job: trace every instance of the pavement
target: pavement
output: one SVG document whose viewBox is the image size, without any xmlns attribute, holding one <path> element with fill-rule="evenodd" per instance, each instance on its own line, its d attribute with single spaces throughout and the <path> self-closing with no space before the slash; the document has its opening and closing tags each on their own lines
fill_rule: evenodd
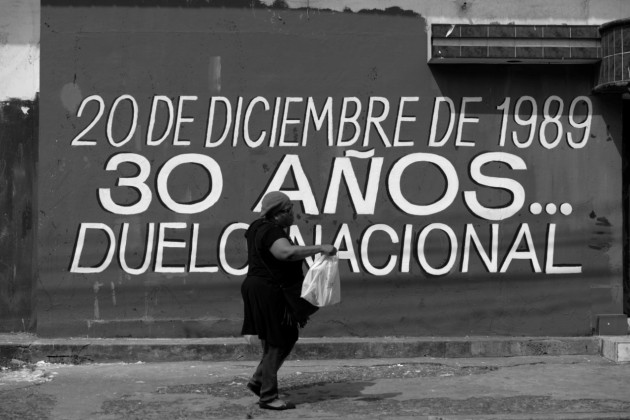
<svg viewBox="0 0 630 420">
<path fill-rule="evenodd" d="M 25 334 L 0 334 L 0 419 L 84 420 L 147 419 L 295 419 L 502 419 L 630 419 L 630 336 L 604 337 L 509 337 L 411 338 L 389 337 L 365 338 L 301 338 L 291 357 L 280 370 L 279 381 L 283 397 L 297 404 L 297 409 L 280 412 L 262 410 L 257 405 L 257 399 L 245 386 L 260 357 L 260 349 L 238 337 L 206 339 L 108 339 L 74 338 L 47 339 Z"/>
<path fill-rule="evenodd" d="M 598 355 L 560 355 L 556 356 L 518 356 L 514 357 L 436 358 L 432 357 L 307 360 L 292 359 L 286 362 L 278 374 L 282 397 L 296 403 L 297 409 L 280 412 L 263 410 L 257 406 L 257 399 L 244 385 L 256 366 L 257 361 L 201 361 L 67 364 L 40 362 L 9 367 L 0 372 L 0 419 L 110 420 L 119 419 L 396 419 L 630 419 L 630 363 L 614 362 Z"/>
</svg>

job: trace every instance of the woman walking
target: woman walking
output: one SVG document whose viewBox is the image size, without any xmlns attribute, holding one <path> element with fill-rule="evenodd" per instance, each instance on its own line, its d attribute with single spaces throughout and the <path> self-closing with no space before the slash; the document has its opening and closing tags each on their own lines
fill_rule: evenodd
<svg viewBox="0 0 630 420">
<path fill-rule="evenodd" d="M 241 291 L 244 303 L 244 321 L 241 334 L 259 336 L 263 349 L 262 360 L 246 386 L 260 398 L 259 405 L 263 409 L 282 410 L 296 408 L 291 402 L 280 400 L 278 392 L 277 372 L 291 351 L 298 338 L 298 327 L 303 327 L 309 315 L 317 309 L 299 297 L 299 293 L 304 276 L 302 271 L 303 259 L 319 253 L 333 255 L 338 251 L 331 245 L 300 246 L 293 244 L 288 234 L 288 227 L 294 223 L 293 206 L 286 194 L 277 191 L 266 194 L 262 201 L 261 217 L 252 223 L 246 233 L 248 252 L 248 274 L 241 287 Z M 305 306 L 306 310 L 300 310 L 298 306 Z"/>
</svg>

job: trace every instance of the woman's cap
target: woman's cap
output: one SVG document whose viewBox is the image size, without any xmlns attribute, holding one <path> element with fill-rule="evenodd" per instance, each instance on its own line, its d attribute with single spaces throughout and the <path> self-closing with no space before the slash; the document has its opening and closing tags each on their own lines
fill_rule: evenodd
<svg viewBox="0 0 630 420">
<path fill-rule="evenodd" d="M 272 210 L 283 207 L 285 205 L 290 203 L 289 197 L 285 194 L 281 192 L 277 191 L 273 191 L 268 193 L 264 196 L 262 200 L 261 211 L 261 216 L 264 217 L 268 215 Z"/>
</svg>

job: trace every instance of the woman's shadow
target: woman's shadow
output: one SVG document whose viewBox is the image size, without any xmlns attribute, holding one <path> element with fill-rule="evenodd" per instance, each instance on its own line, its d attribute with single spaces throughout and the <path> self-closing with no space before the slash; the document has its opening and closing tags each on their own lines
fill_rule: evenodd
<svg viewBox="0 0 630 420">
<path fill-rule="evenodd" d="M 292 402 L 296 404 L 314 403 L 339 399 L 353 399 L 357 401 L 377 401 L 395 397 L 402 393 L 364 394 L 363 391 L 376 383 L 367 381 L 359 382 L 326 382 L 322 381 L 309 384 L 297 385 L 286 388 L 283 391 Z"/>
</svg>

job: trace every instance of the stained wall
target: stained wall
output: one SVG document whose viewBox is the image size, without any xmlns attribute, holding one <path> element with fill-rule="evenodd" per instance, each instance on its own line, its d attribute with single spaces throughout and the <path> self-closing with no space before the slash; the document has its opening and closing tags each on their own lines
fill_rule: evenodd
<svg viewBox="0 0 630 420">
<path fill-rule="evenodd" d="M 43 336 L 197 337 L 238 335 L 242 316 L 240 287 L 246 268 L 244 228 L 256 218 L 260 199 L 267 189 L 284 189 L 296 202 L 297 222 L 291 233 L 298 243 L 329 242 L 340 248 L 343 302 L 319 311 L 303 334 L 313 336 L 426 335 L 592 335 L 598 314 L 622 312 L 622 160 L 621 97 L 592 94 L 595 65 L 427 65 L 431 23 L 497 23 L 598 25 L 628 12 L 622 2 L 565 2 L 518 7 L 513 1 L 491 9 L 488 2 L 391 3 L 392 8 L 375 12 L 376 4 L 349 2 L 343 6 L 293 2 L 285 4 L 188 2 L 183 8 L 166 1 L 133 3 L 48 1 L 41 9 L 41 58 L 38 189 L 36 331 Z"/>
<path fill-rule="evenodd" d="M 0 331 L 33 331 L 36 327 L 35 304 L 36 264 L 35 236 L 36 228 L 36 171 L 38 128 L 39 56 L 39 1 L 4 1 L 0 7 Z"/>
</svg>

